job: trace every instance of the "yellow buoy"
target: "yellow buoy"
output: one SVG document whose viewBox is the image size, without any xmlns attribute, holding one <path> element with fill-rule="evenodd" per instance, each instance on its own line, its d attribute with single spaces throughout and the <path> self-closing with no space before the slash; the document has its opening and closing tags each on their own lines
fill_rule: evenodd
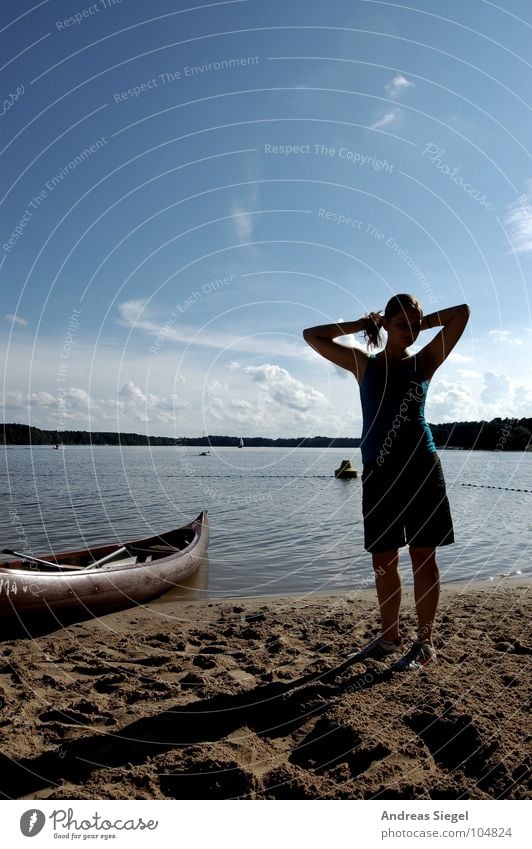
<svg viewBox="0 0 532 849">
<path fill-rule="evenodd" d="M 358 478 L 358 471 L 352 466 L 351 461 L 347 459 L 348 460 L 342 460 L 339 468 L 334 471 L 335 477 L 340 478 Z"/>
</svg>

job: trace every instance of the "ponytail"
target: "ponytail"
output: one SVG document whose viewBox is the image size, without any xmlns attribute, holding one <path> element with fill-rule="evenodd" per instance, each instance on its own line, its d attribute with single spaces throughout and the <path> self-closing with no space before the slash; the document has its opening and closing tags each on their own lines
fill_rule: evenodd
<svg viewBox="0 0 532 849">
<path fill-rule="evenodd" d="M 378 312 L 371 312 L 365 316 L 365 322 L 363 332 L 366 342 L 367 347 L 377 348 L 381 346 L 383 342 L 380 331 L 381 325 L 381 320 L 382 316 L 380 311 Z"/>
</svg>

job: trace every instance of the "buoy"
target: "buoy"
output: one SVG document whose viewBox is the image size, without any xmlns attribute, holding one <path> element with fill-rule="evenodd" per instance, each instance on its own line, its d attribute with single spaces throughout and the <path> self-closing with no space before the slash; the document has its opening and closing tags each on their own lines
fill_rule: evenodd
<svg viewBox="0 0 532 849">
<path fill-rule="evenodd" d="M 334 473 L 337 478 L 358 478 L 358 472 L 352 465 L 350 460 L 346 459 L 341 461 L 340 467 L 336 469 Z"/>
</svg>

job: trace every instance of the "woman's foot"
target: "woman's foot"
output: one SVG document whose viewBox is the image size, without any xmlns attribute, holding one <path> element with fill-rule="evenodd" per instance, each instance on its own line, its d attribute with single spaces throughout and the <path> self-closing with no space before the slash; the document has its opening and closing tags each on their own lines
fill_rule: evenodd
<svg viewBox="0 0 532 849">
<path fill-rule="evenodd" d="M 349 654 L 349 658 L 353 659 L 362 660 L 369 658 L 379 660 L 385 660 L 389 655 L 394 653 L 403 649 L 403 644 L 401 636 L 393 640 L 386 640 L 380 635 L 374 638 L 365 646 L 361 649 L 353 652 Z"/>
<path fill-rule="evenodd" d="M 393 668 L 397 671 L 415 671 L 429 664 L 437 664 L 437 654 L 433 645 L 427 641 L 417 641 L 411 647 L 404 656 L 395 663 Z"/>
</svg>

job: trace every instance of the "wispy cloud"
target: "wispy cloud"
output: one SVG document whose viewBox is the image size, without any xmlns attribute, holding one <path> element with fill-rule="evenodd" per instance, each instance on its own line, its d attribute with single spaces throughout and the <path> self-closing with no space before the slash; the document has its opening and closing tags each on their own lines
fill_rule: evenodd
<svg viewBox="0 0 532 849">
<path fill-rule="evenodd" d="M 306 352 L 304 343 L 289 342 L 274 335 L 268 336 L 259 331 L 256 336 L 247 333 L 242 329 L 234 333 L 218 331 L 200 326 L 196 327 L 183 323 L 182 316 L 187 310 L 174 310 L 158 322 L 149 313 L 146 307 L 146 301 L 135 300 L 125 302 L 119 305 L 120 323 L 128 327 L 133 327 L 138 331 L 142 331 L 159 340 L 158 350 L 161 351 L 167 342 L 184 344 L 188 347 L 194 345 L 256 355 L 275 355 L 301 358 Z M 140 313 L 144 316 L 141 321 L 139 317 Z"/>
<path fill-rule="evenodd" d="M 240 244 L 244 244 L 248 242 L 252 234 L 254 228 L 256 215 L 250 214 L 247 209 L 235 204 L 231 210 L 231 214 L 236 217 L 234 219 L 237 237 Z"/>
<path fill-rule="evenodd" d="M 145 312 L 148 303 L 148 299 L 133 299 L 128 301 L 124 302 L 119 305 L 119 310 L 122 320 L 128 326 L 135 326 L 139 320 L 141 315 Z"/>
<path fill-rule="evenodd" d="M 507 212 L 504 222 L 507 232 L 508 237 L 511 243 L 513 253 L 527 253 L 532 251 L 532 210 L 531 187 L 532 181 L 528 180 L 529 192 L 521 196 L 514 202 L 507 205 Z"/>
<path fill-rule="evenodd" d="M 469 363 L 474 361 L 472 357 L 465 355 L 459 353 L 454 351 L 448 356 L 448 361 L 451 361 L 455 363 Z"/>
<path fill-rule="evenodd" d="M 489 335 L 496 341 L 508 345 L 516 347 L 520 347 L 524 344 L 522 338 L 516 336 L 512 331 L 508 330 L 490 330 Z"/>
<path fill-rule="evenodd" d="M 386 92 L 392 99 L 397 100 L 410 89 L 415 88 L 415 83 L 405 77 L 401 74 L 396 74 L 389 83 L 384 86 Z M 398 122 L 401 116 L 400 108 L 394 107 L 378 117 L 369 127 L 374 130 L 389 126 L 394 123 Z"/>
<path fill-rule="evenodd" d="M 27 326 L 28 323 L 27 320 L 22 317 L 15 314 L 6 314 L 5 319 L 13 324 L 16 324 L 22 326 Z"/>
<path fill-rule="evenodd" d="M 390 97 L 395 98 L 399 97 L 408 90 L 415 87 L 415 83 L 400 74 L 396 74 L 390 83 L 385 86 L 386 91 Z"/>
<path fill-rule="evenodd" d="M 237 237 L 240 244 L 244 244 L 248 242 L 252 234 L 259 217 L 253 210 L 257 207 L 259 192 L 257 184 L 252 181 L 256 179 L 254 169 L 248 164 L 245 169 L 245 174 L 250 182 L 244 189 L 244 196 L 233 203 L 231 207 L 231 214 L 236 217 L 233 219 Z"/>
<path fill-rule="evenodd" d="M 372 124 L 370 126 L 371 129 L 378 129 L 382 127 L 387 126 L 393 123 L 398 118 L 400 114 L 398 108 L 388 112 L 379 118 Z"/>
<path fill-rule="evenodd" d="M 471 369 L 458 369 L 457 372 L 459 375 L 465 378 L 475 378 L 480 377 L 480 373 L 478 371 Z"/>
</svg>

